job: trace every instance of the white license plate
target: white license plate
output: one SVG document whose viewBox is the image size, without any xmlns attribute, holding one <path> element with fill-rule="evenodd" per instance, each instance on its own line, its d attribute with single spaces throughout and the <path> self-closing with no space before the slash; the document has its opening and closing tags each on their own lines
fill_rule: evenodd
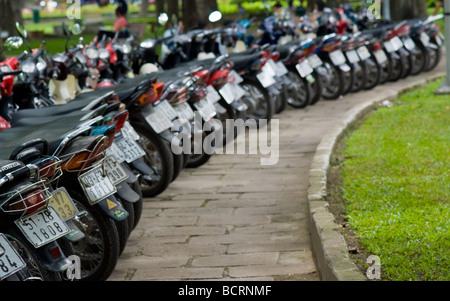
<svg viewBox="0 0 450 301">
<path fill-rule="evenodd" d="M 267 61 L 267 64 L 269 64 L 271 68 L 274 72 L 274 74 L 273 76 L 281 77 L 279 76 L 285 75 L 280 73 L 281 70 L 279 70 L 279 67 L 276 62 L 271 59 Z"/>
<path fill-rule="evenodd" d="M 221 97 L 214 87 L 210 85 L 206 88 L 207 95 L 207 99 L 212 103 L 215 103 L 219 101 L 221 98 Z"/>
<path fill-rule="evenodd" d="M 410 51 L 416 48 L 415 42 L 409 37 L 404 40 L 404 44 L 407 50 L 408 49 Z"/>
<path fill-rule="evenodd" d="M 437 45 L 440 46 L 442 45 L 442 41 L 441 37 L 437 36 L 436 36 L 435 40 L 436 40 Z"/>
<path fill-rule="evenodd" d="M 395 37 L 391 39 L 391 43 L 392 43 L 396 51 L 397 50 L 398 50 L 404 46 L 404 45 L 400 38 L 396 36 L 397 37 Z"/>
<path fill-rule="evenodd" d="M 152 113 L 148 114 L 145 118 L 148 123 L 156 133 L 160 133 L 167 129 L 171 128 L 173 126 L 173 122 L 169 119 L 162 112 L 154 111 Z"/>
<path fill-rule="evenodd" d="M 231 83 L 233 94 L 234 92 L 234 99 L 237 100 L 238 100 L 246 94 L 246 92 L 239 84 L 233 83 L 232 85 Z"/>
<path fill-rule="evenodd" d="M 349 50 L 351 51 L 347 51 L 346 54 L 348 61 L 352 64 L 356 63 L 360 61 L 360 59 L 356 51 L 354 50 Z"/>
<path fill-rule="evenodd" d="M 177 112 L 173 109 L 172 105 L 166 100 L 164 100 L 154 107 L 154 109 L 155 111 L 163 113 L 169 120 L 173 120 L 177 118 L 178 116 Z"/>
<path fill-rule="evenodd" d="M 145 155 L 145 151 L 142 148 L 135 140 L 127 138 L 119 139 L 116 143 L 117 147 L 124 153 L 125 157 L 125 162 L 130 163 L 134 161 L 139 158 L 143 157 Z"/>
<path fill-rule="evenodd" d="M 77 214 L 77 210 L 70 196 L 64 187 L 61 187 L 56 190 L 52 192 L 52 196 L 49 201 L 49 205 L 52 206 L 63 220 L 66 221 L 72 218 Z"/>
<path fill-rule="evenodd" d="M 276 71 L 277 70 L 273 69 L 273 65 L 274 64 L 270 63 L 274 61 L 271 59 L 269 59 L 264 66 L 263 65 L 262 71 L 267 73 L 271 75 L 270 76 L 274 77 L 275 75 L 276 77 Z"/>
<path fill-rule="evenodd" d="M 313 73 L 313 71 L 314 71 L 310 65 L 309 66 L 308 60 L 303 60 L 302 62 L 296 65 L 296 68 L 302 78 L 304 78 Z"/>
<path fill-rule="evenodd" d="M 4 234 L 0 233 L 0 281 L 10 276 L 25 267 L 26 265 L 21 256 L 17 252 L 4 235 Z"/>
<path fill-rule="evenodd" d="M 220 94 L 228 104 L 231 104 L 235 99 L 234 100 L 234 95 L 231 84 L 229 83 L 228 83 L 224 85 L 219 91 Z"/>
<path fill-rule="evenodd" d="M 315 54 L 312 55 L 308 57 L 308 61 L 313 69 L 317 68 L 323 65 L 323 63 L 319 56 L 318 56 Z"/>
<path fill-rule="evenodd" d="M 128 178 L 128 174 L 126 172 L 122 167 L 120 163 L 116 160 L 114 156 L 109 156 L 104 159 L 103 164 L 106 173 L 109 178 L 114 185 L 116 185 L 122 182 Z"/>
<path fill-rule="evenodd" d="M 388 59 L 386 55 L 383 50 L 379 50 L 375 52 L 374 55 L 377 61 L 380 65 L 385 63 Z"/>
<path fill-rule="evenodd" d="M 195 115 L 194 112 L 190 106 L 189 103 L 185 102 L 183 102 L 183 103 L 175 105 L 174 108 L 177 113 L 179 118 L 182 119 L 188 120 L 189 121 L 193 119 L 194 119 Z"/>
<path fill-rule="evenodd" d="M 424 32 L 422 32 L 420 38 L 421 41 L 424 46 L 427 47 L 430 43 L 430 39 L 429 35 Z"/>
<path fill-rule="evenodd" d="M 281 62 L 277 62 L 277 75 L 280 77 L 285 75 L 288 74 L 288 70 L 285 65 Z"/>
<path fill-rule="evenodd" d="M 123 127 L 121 130 L 122 135 L 126 138 L 130 138 L 137 141 L 140 137 L 139 135 L 130 123 L 128 121 L 126 122 L 125 122 Z"/>
<path fill-rule="evenodd" d="M 114 141 L 111 146 L 106 150 L 106 156 L 114 156 L 116 160 L 120 163 L 125 162 L 126 158 L 125 154 L 124 154 L 116 144 Z"/>
<path fill-rule="evenodd" d="M 194 102 L 194 106 L 198 111 L 201 115 L 204 121 L 208 121 L 213 117 L 216 115 L 216 111 L 215 106 L 206 100 L 207 99 L 203 99 L 199 101 L 195 103 Z"/>
<path fill-rule="evenodd" d="M 263 68 L 262 72 L 258 73 L 256 76 L 259 81 L 264 88 L 267 88 L 272 85 L 276 83 L 275 79 L 273 78 L 272 74 L 267 68 L 265 69 Z"/>
<path fill-rule="evenodd" d="M 79 176 L 79 182 L 81 186 L 84 191 L 87 198 L 92 205 L 113 194 L 117 192 L 116 188 L 113 184 L 110 179 L 103 170 L 102 166 L 99 166 Z"/>
<path fill-rule="evenodd" d="M 66 223 L 60 217 L 53 207 L 49 206 L 47 208 L 31 215 L 17 220 L 15 222 L 24 235 L 28 240 L 31 243 L 37 248 L 47 244 L 69 233 L 70 230 Z"/>
<path fill-rule="evenodd" d="M 371 57 L 371 55 L 369 51 L 366 46 L 363 46 L 357 49 L 357 51 L 359 56 L 361 60 L 366 60 Z"/>
<path fill-rule="evenodd" d="M 385 43 L 384 41 L 384 46 L 387 52 L 390 53 L 395 52 L 396 50 L 394 46 L 391 42 L 392 41 L 386 41 Z"/>
<path fill-rule="evenodd" d="M 239 84 L 243 82 L 243 78 L 234 70 L 231 70 L 230 73 L 232 77 L 233 75 L 234 81 L 237 84 Z"/>
<path fill-rule="evenodd" d="M 342 51 L 340 50 L 336 50 L 338 51 L 331 52 L 329 55 L 332 62 L 335 66 L 339 66 L 340 65 L 346 63 L 346 59 Z"/>
</svg>

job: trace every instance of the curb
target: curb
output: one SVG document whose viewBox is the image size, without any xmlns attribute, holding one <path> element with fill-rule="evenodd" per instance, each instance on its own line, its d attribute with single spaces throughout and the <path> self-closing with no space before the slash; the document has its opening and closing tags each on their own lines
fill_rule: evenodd
<svg viewBox="0 0 450 301">
<path fill-rule="evenodd" d="M 337 225 L 334 216 L 329 210 L 329 205 L 326 198 L 327 192 L 327 175 L 330 165 L 331 158 L 336 146 L 348 128 L 378 106 L 378 104 L 386 100 L 393 100 L 412 89 L 417 88 L 446 75 L 446 72 L 429 72 L 423 79 L 413 80 L 405 87 L 396 91 L 392 90 L 388 90 L 383 93 L 352 108 L 347 114 L 345 118 L 336 124 L 334 128 L 325 135 L 318 146 L 309 171 L 309 183 L 307 200 L 309 213 L 309 226 L 311 235 L 312 249 L 315 259 L 317 268 L 322 281 L 364 281 L 368 280 L 349 257 L 348 246 Z"/>
</svg>

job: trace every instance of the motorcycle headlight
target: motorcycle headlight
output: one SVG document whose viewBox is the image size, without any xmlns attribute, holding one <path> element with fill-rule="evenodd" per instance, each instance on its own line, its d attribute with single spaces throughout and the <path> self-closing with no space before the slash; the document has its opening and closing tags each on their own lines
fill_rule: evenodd
<svg viewBox="0 0 450 301">
<path fill-rule="evenodd" d="M 140 43 L 140 47 L 145 48 L 152 48 L 155 44 L 153 40 L 149 39 L 147 40 L 145 40 Z"/>
<path fill-rule="evenodd" d="M 1 67 L 0 65 L 0 70 L 2 73 L 11 72 L 11 68 L 7 65 L 2 65 Z"/>
<path fill-rule="evenodd" d="M 102 48 L 100 50 L 99 48 L 98 54 L 99 52 L 99 57 L 100 59 L 105 61 L 109 60 L 110 55 L 108 51 L 106 49 Z"/>
<path fill-rule="evenodd" d="M 85 52 L 87 57 L 92 60 L 94 60 L 98 58 L 99 57 L 99 53 L 97 49 L 93 48 L 87 48 Z"/>
<path fill-rule="evenodd" d="M 25 62 L 22 66 L 22 71 L 25 73 L 32 73 L 36 71 L 36 65 L 32 62 Z"/>
<path fill-rule="evenodd" d="M 44 72 L 47 68 L 47 62 L 46 64 L 45 60 L 41 59 L 39 59 L 38 64 L 37 62 L 36 66 L 39 71 L 40 72 Z"/>
<path fill-rule="evenodd" d="M 123 44 L 122 46 L 122 50 L 124 54 L 130 54 L 131 52 L 131 46 L 127 44 Z"/>
</svg>

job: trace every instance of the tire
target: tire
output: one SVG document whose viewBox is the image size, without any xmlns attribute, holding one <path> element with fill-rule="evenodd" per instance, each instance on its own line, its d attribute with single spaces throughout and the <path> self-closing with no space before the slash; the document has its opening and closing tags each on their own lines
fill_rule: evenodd
<svg viewBox="0 0 450 301">
<path fill-rule="evenodd" d="M 285 84 L 282 85 L 281 94 L 277 102 L 277 106 L 275 112 L 277 114 L 281 114 L 287 108 L 288 100 L 288 95 L 287 88 Z"/>
<path fill-rule="evenodd" d="M 12 227 L 6 227 L 1 229 L 0 232 L 4 234 L 8 240 L 24 261 L 27 266 L 22 270 L 13 275 L 20 273 L 18 276 L 20 281 L 25 281 L 30 279 L 34 280 L 53 281 L 57 281 L 61 280 L 59 274 L 53 272 L 46 269 L 40 262 L 40 261 L 34 253 L 34 248 L 18 230 L 14 224 Z M 20 277 L 21 274 L 24 277 Z"/>
<path fill-rule="evenodd" d="M 389 81 L 394 82 L 399 80 L 400 79 L 403 72 L 403 66 L 402 62 L 400 58 L 395 58 L 391 56 L 389 58 L 391 65 L 391 74 L 389 80 Z"/>
<path fill-rule="evenodd" d="M 175 181 L 178 176 L 185 165 L 184 160 L 184 155 L 182 154 L 178 155 L 172 152 L 173 156 L 174 168 L 173 175 L 171 181 L 171 182 Z M 170 147 L 169 145 L 168 147 Z"/>
<path fill-rule="evenodd" d="M 246 77 L 241 84 L 244 90 L 246 90 L 250 95 L 252 103 L 246 105 L 250 105 L 246 113 L 246 119 L 254 119 L 259 127 L 261 118 L 267 121 L 267 124 L 269 124 L 272 118 L 274 111 L 274 101 L 270 95 L 267 89 L 264 88 L 256 78 Z"/>
<path fill-rule="evenodd" d="M 428 63 L 428 59 L 429 59 L 425 48 L 420 45 L 416 45 L 416 48 L 412 50 L 411 54 L 412 58 L 412 66 L 411 70 L 410 75 L 414 76 L 419 74 L 423 72 Z"/>
<path fill-rule="evenodd" d="M 310 96 L 311 98 L 310 91 L 307 81 L 303 78 L 297 73 L 290 70 L 287 75 L 289 79 L 290 79 L 292 83 L 292 87 L 288 90 L 289 99 L 287 104 L 294 108 L 298 109 L 302 109 L 306 107 L 310 104 Z"/>
<path fill-rule="evenodd" d="M 311 92 L 311 98 L 310 105 L 314 105 L 315 104 L 319 101 L 322 96 L 323 85 L 319 76 L 315 71 L 313 74 L 313 75 L 315 79 L 315 82 L 310 85 L 311 87 L 310 94 Z"/>
<path fill-rule="evenodd" d="M 142 195 L 145 197 L 153 197 L 165 191 L 173 179 L 174 168 L 173 153 L 169 147 L 159 135 L 156 135 L 139 124 L 133 124 L 133 126 L 139 135 L 140 137 L 138 142 L 146 153 L 144 160 L 155 172 L 160 177 L 153 181 L 143 178 L 141 185 Z"/>
<path fill-rule="evenodd" d="M 207 154 L 201 146 L 201 149 L 202 153 L 200 154 L 195 154 L 194 149 L 195 151 L 195 146 L 192 146 L 192 152 L 190 156 L 186 165 L 186 168 L 196 168 L 201 166 L 205 164 L 209 161 L 212 156 L 211 154 Z M 207 137 L 207 133 L 203 132 L 202 135 L 202 145 L 203 147 L 203 142 L 206 137 Z"/>
<path fill-rule="evenodd" d="M 318 67 L 318 72 L 320 75 L 320 79 L 322 86 L 322 97 L 327 100 L 336 100 L 342 95 L 343 89 L 343 84 L 344 80 L 343 75 L 333 64 L 325 60 L 324 63 L 321 67 Z"/>
<path fill-rule="evenodd" d="M 365 88 L 366 84 L 366 70 L 364 62 L 357 62 L 359 63 L 354 64 L 353 73 L 353 79 L 352 86 L 350 91 L 353 93 L 356 93 L 360 91 Z"/>
<path fill-rule="evenodd" d="M 407 77 L 411 74 L 413 62 L 413 58 L 409 51 L 407 56 L 405 52 L 404 51 L 402 56 L 401 54 L 403 67 L 403 72 L 401 76 L 401 79 L 403 79 Z"/>
<path fill-rule="evenodd" d="M 352 91 L 353 84 L 354 82 L 355 76 L 353 68 L 350 71 L 346 72 L 345 72 L 338 67 L 338 72 L 342 74 L 343 80 L 343 82 L 342 95 L 346 95 Z"/>
<path fill-rule="evenodd" d="M 373 55 L 374 60 L 377 61 L 377 64 L 380 70 L 380 77 L 379 84 L 382 85 L 389 81 L 391 77 L 392 67 L 391 60 L 389 59 L 387 59 L 384 63 L 380 64 L 378 62 Z"/>
<path fill-rule="evenodd" d="M 120 254 L 119 236 L 115 222 L 110 218 L 89 204 L 84 195 L 80 193 L 77 189 L 70 189 L 66 187 L 73 200 L 76 207 L 80 214 L 72 220 L 78 228 L 87 236 L 81 240 L 71 244 L 75 255 L 79 256 L 81 261 L 81 281 L 103 281 L 107 279 L 115 269 Z"/>
<path fill-rule="evenodd" d="M 381 69 L 374 59 L 370 57 L 364 62 L 365 66 L 366 78 L 366 83 L 364 89 L 366 90 L 370 90 L 377 86 L 380 82 L 381 76 Z"/>
<path fill-rule="evenodd" d="M 226 112 L 222 113 L 216 115 L 215 118 L 221 122 L 223 127 L 223 144 L 221 145 L 225 146 L 227 143 L 231 143 L 236 138 L 238 134 L 236 129 L 234 129 L 233 133 L 228 133 L 226 126 L 226 121 L 229 120 L 234 120 L 238 117 L 237 116 L 235 112 L 227 103 L 226 107 L 225 104 L 221 104 L 226 110 Z M 251 101 L 252 100 L 245 101 L 246 97 L 245 95 L 244 98 L 244 102 L 247 103 Z M 189 159 L 189 157 L 185 162 L 186 166 Z"/>
<path fill-rule="evenodd" d="M 439 47 L 436 49 L 427 48 L 428 50 L 428 54 L 429 60 L 428 65 L 424 68 L 424 72 L 427 72 L 433 70 L 439 63 L 442 57 L 442 49 L 443 48 Z"/>
<path fill-rule="evenodd" d="M 13 118 L 15 111 L 15 106 L 12 101 L 12 98 L 8 97 L 2 99 L 0 94 L 0 115 L 8 121 L 11 121 Z"/>
</svg>

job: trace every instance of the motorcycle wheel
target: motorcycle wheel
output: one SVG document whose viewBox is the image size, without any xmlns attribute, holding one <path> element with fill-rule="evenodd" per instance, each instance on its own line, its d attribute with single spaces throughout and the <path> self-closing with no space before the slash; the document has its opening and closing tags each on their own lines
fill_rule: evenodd
<svg viewBox="0 0 450 301">
<path fill-rule="evenodd" d="M 282 85 L 281 93 L 277 102 L 277 106 L 275 112 L 276 114 L 280 114 L 281 113 L 286 109 L 288 101 L 288 95 L 287 88 L 285 84 Z"/>
<path fill-rule="evenodd" d="M 306 107 L 310 104 L 310 92 L 307 81 L 298 74 L 294 72 L 289 71 L 287 75 L 291 81 L 292 85 L 288 91 L 289 98 L 288 99 L 288 104 L 292 107 L 298 109 L 302 109 Z"/>
<path fill-rule="evenodd" d="M 25 270 L 22 274 L 26 275 L 24 279 L 18 278 L 22 281 L 36 280 L 39 281 L 57 281 L 61 280 L 60 276 L 56 273 L 52 272 L 48 270 L 42 265 L 37 257 L 32 250 L 34 247 L 29 244 L 23 236 L 23 235 L 16 230 L 15 226 L 2 229 L 1 231 L 6 237 L 13 247 L 24 261 L 26 265 Z"/>
<path fill-rule="evenodd" d="M 419 74 L 424 71 L 425 67 L 426 67 L 428 62 L 427 63 L 428 58 L 427 53 L 425 48 L 418 45 L 417 45 L 415 49 L 411 52 L 412 60 L 412 66 L 410 74 L 414 76 Z"/>
<path fill-rule="evenodd" d="M 344 78 L 343 77 L 343 73 L 339 72 L 338 68 L 329 62 L 324 60 L 324 64 L 320 67 L 318 67 L 318 72 L 320 75 L 320 80 L 322 84 L 322 97 L 327 100 L 336 100 L 342 95 Z"/>
<path fill-rule="evenodd" d="M 192 144 L 192 152 L 190 156 L 186 165 L 186 168 L 196 168 L 205 164 L 209 161 L 212 156 L 212 154 L 207 154 L 203 148 L 203 142 L 207 136 L 207 135 L 204 131 L 202 134 L 202 145 L 200 146 L 201 150 L 201 154 L 195 154 L 194 150 L 195 150 L 196 147 L 194 146 L 195 140 Z M 191 138 L 194 139 L 194 138 L 195 137 Z"/>
<path fill-rule="evenodd" d="M 347 72 L 342 70 L 338 67 L 338 72 L 340 72 L 343 76 L 343 90 L 342 95 L 345 95 L 351 92 L 355 79 L 355 75 L 354 68 L 351 68 L 351 70 Z"/>
<path fill-rule="evenodd" d="M 146 163 L 155 171 L 156 175 L 155 180 L 151 180 L 143 178 L 141 188 L 143 197 L 152 197 L 164 192 L 173 179 L 174 165 L 172 152 L 170 148 L 161 137 L 153 134 L 144 127 L 139 124 L 133 124 L 133 126 L 139 135 L 140 137 L 138 142 L 144 150 L 146 154 L 143 158 Z"/>
<path fill-rule="evenodd" d="M 185 165 L 184 160 L 184 155 L 182 154 L 178 155 L 172 152 L 173 156 L 174 167 L 173 176 L 171 180 L 171 182 L 175 181 L 178 176 Z M 168 147 L 170 147 L 169 145 Z"/>
<path fill-rule="evenodd" d="M 400 54 L 403 67 L 403 70 L 400 78 L 403 79 L 409 76 L 412 70 L 413 58 L 409 51 L 407 56 L 406 53 L 403 52 L 403 54 Z"/>
<path fill-rule="evenodd" d="M 427 48 L 428 55 L 429 59 L 428 64 L 424 69 L 424 72 L 427 72 L 433 70 L 439 63 L 442 57 L 442 48 L 440 47 L 436 48 L 438 49 Z"/>
<path fill-rule="evenodd" d="M 366 85 L 366 71 L 365 64 L 361 61 L 355 64 L 354 63 L 353 74 L 353 81 L 352 86 L 350 91 L 353 93 L 356 93 L 362 90 Z"/>
<path fill-rule="evenodd" d="M 380 64 L 376 59 L 374 59 L 377 63 L 378 66 L 380 70 L 380 79 L 379 84 L 382 85 L 389 81 L 391 77 L 392 67 L 391 60 L 387 59 L 384 63 Z"/>
<path fill-rule="evenodd" d="M 237 137 L 238 133 L 236 129 L 234 128 L 232 133 L 228 133 L 226 126 L 226 121 L 229 120 L 236 120 L 237 116 L 237 115 L 230 105 L 226 105 L 221 103 L 221 104 L 226 110 L 226 111 L 222 113 L 218 113 L 215 117 L 216 119 L 222 123 L 223 133 L 223 144 L 221 145 L 225 146 L 228 143 L 232 142 Z M 247 103 L 251 101 L 251 100 L 248 101 L 243 101 Z M 187 165 L 187 162 L 189 159 L 186 162 Z"/>
<path fill-rule="evenodd" d="M 265 119 L 268 125 L 272 118 L 274 111 L 273 105 L 274 101 L 270 95 L 267 89 L 264 88 L 256 78 L 247 77 L 241 84 L 243 89 L 245 89 L 249 94 L 251 103 L 247 103 L 248 107 L 245 118 L 247 119 L 252 119 L 256 121 L 258 128 L 260 124 L 260 120 Z"/>
<path fill-rule="evenodd" d="M 399 80 L 400 79 L 403 72 L 403 67 L 402 60 L 399 58 L 401 57 L 395 58 L 391 56 L 390 55 L 391 69 L 391 75 L 389 79 L 389 81 L 394 82 Z"/>
<path fill-rule="evenodd" d="M 370 90 L 377 86 L 380 82 L 381 78 L 381 71 L 382 73 L 380 66 L 375 62 L 373 58 L 369 57 L 364 63 L 365 64 L 366 78 L 366 84 L 364 88 L 366 90 Z"/>
<path fill-rule="evenodd" d="M 125 220 L 121 221 L 114 221 L 116 225 L 117 230 L 119 237 L 119 256 L 121 255 L 125 248 L 132 228 L 134 224 L 134 208 L 132 204 L 126 201 L 121 198 L 116 194 L 115 196 L 117 200 L 128 213 L 129 214 L 127 218 Z"/>
<path fill-rule="evenodd" d="M 76 226 L 84 233 L 85 237 L 79 241 L 72 243 L 73 250 L 75 255 L 79 256 L 81 265 L 81 281 L 103 281 L 107 279 L 115 269 L 120 254 L 119 235 L 116 226 L 113 220 L 89 205 L 84 203 L 88 202 L 82 194 L 75 189 L 70 189 L 69 193 L 73 198 L 74 203 L 79 213 L 73 220 Z"/>
<path fill-rule="evenodd" d="M 320 99 L 322 95 L 323 86 L 321 80 L 319 76 L 315 71 L 313 74 L 313 75 L 315 79 L 315 82 L 310 85 L 311 89 L 311 100 L 310 105 L 313 105 L 317 103 Z"/>
</svg>

